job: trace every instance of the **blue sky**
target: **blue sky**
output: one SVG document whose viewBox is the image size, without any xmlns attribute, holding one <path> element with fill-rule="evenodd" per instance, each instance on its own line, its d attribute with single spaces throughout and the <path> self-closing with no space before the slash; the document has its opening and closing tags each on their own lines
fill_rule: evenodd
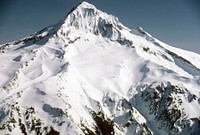
<svg viewBox="0 0 200 135">
<path fill-rule="evenodd" d="M 97 8 L 101 10 L 114 15 L 118 17 L 121 22 L 126 26 L 130 28 L 134 28 L 138 26 L 142 26 L 144 30 L 145 30 L 158 39 L 173 46 L 193 51 L 200 54 L 200 0 L 85 0 L 90 3 L 94 4 Z M 66 15 L 71 8 L 81 2 L 80 0 L 0 0 L 0 43 L 2 43 L 19 39 L 38 31 L 49 25 L 55 24 L 57 22 Z"/>
</svg>

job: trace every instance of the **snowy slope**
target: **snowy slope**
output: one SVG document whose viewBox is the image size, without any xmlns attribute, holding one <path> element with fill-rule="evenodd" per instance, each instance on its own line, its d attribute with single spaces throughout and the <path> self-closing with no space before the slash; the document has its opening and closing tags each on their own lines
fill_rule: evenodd
<svg viewBox="0 0 200 135">
<path fill-rule="evenodd" d="M 106 134 L 127 135 L 138 134 L 154 134 L 159 135 L 178 134 L 185 135 L 192 134 L 196 135 L 200 134 L 200 55 L 187 51 L 172 47 L 154 38 L 140 27 L 132 30 L 124 26 L 120 23 L 116 17 L 105 13 L 97 9 L 92 5 L 86 2 L 82 2 L 71 10 L 61 21 L 34 34 L 13 42 L 0 45 L 0 134 L 6 134 L 17 135 L 26 134 L 34 135 L 59 134 L 63 135 L 84 134 L 88 135 L 99 134 L 105 135 Z"/>
</svg>

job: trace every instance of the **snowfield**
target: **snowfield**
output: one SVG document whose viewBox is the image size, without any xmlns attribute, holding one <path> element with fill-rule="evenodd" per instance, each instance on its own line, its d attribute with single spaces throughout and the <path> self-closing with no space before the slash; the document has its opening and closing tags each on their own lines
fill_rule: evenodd
<svg viewBox="0 0 200 135">
<path fill-rule="evenodd" d="M 167 135 L 171 134 L 182 135 L 186 135 L 191 134 L 196 135 L 200 134 L 200 55 L 187 51 L 172 47 L 156 39 L 139 27 L 133 30 L 129 29 L 119 22 L 117 18 L 99 10 L 93 5 L 86 2 L 82 2 L 71 10 L 61 21 L 38 32 L 17 41 L 0 45 L 0 134 L 23 135 L 45 135 L 49 134 L 58 135 L 73 135 L 78 134 L 93 135 L 98 134 L 107 135 L 139 135 L 144 134 Z"/>
</svg>

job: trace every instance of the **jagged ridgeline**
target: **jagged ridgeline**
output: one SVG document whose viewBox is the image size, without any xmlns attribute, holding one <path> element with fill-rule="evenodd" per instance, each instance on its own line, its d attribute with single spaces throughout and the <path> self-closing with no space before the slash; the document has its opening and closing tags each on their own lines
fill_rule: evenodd
<svg viewBox="0 0 200 135">
<path fill-rule="evenodd" d="M 115 17 L 99 10 L 93 5 L 86 2 L 82 2 L 71 10 L 61 21 L 38 32 L 17 41 L 6 43 L 0 46 L 0 135 L 7 135 L 81 135 L 184 135 L 200 135 L 200 55 L 187 51 L 172 47 L 154 38 L 140 27 L 132 30 L 126 27 Z"/>
</svg>

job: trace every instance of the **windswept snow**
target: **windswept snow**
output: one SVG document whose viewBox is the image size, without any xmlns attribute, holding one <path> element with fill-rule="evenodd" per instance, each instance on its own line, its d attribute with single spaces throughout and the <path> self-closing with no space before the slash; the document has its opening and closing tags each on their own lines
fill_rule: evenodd
<svg viewBox="0 0 200 135">
<path fill-rule="evenodd" d="M 0 134 L 45 134 L 87 134 L 124 134 L 128 135 L 135 134 L 184 134 L 200 134 L 200 129 L 199 125 L 200 119 L 200 55 L 187 51 L 172 47 L 156 39 L 139 27 L 134 30 L 129 29 L 121 24 L 116 17 L 105 13 L 95 8 L 95 6 L 83 1 L 81 4 L 71 10 L 69 14 L 56 24 L 46 28 L 34 34 L 14 42 L 5 44 L 0 46 L 0 129 Z"/>
</svg>

